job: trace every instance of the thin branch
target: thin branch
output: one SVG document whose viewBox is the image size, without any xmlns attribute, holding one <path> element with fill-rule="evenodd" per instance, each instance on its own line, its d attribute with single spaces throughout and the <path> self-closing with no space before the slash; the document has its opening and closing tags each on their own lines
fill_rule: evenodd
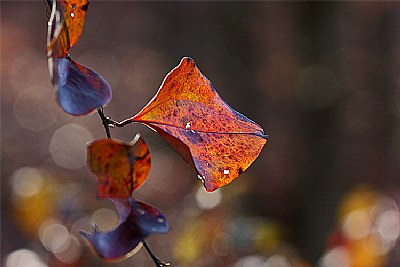
<svg viewBox="0 0 400 267">
<path fill-rule="evenodd" d="M 52 0 L 43 0 L 44 4 L 46 7 L 46 15 L 49 20 L 50 18 L 51 11 L 52 9 L 52 4 L 53 6 Z"/>
<path fill-rule="evenodd" d="M 111 139 L 110 129 L 110 124 L 113 124 L 109 121 L 111 121 L 110 117 L 108 117 L 104 115 L 104 111 L 103 107 L 101 107 L 97 109 L 99 115 L 101 119 L 101 120 L 106 132 L 107 138 Z"/>
<path fill-rule="evenodd" d="M 128 124 L 136 122 L 137 121 L 135 121 L 131 119 L 127 119 L 123 121 L 119 122 L 111 119 L 109 121 L 111 127 L 123 127 Z"/>
<path fill-rule="evenodd" d="M 161 261 L 153 252 L 145 240 L 142 241 L 142 242 L 148 253 L 156 265 L 157 267 L 161 267 L 170 266 L 170 263 Z"/>
</svg>

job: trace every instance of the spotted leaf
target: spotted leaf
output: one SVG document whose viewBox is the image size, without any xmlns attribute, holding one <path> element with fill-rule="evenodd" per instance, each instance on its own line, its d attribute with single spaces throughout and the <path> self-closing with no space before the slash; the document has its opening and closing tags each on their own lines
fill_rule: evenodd
<svg viewBox="0 0 400 267">
<path fill-rule="evenodd" d="M 91 170 L 98 178 L 98 194 L 99 198 L 125 198 L 130 197 L 133 191 L 142 185 L 145 181 L 149 172 L 151 164 L 151 157 L 149 149 L 147 145 L 138 134 L 131 143 L 126 143 L 113 139 L 102 139 L 92 142 L 88 147 L 88 163 Z"/>
<path fill-rule="evenodd" d="M 54 55 L 54 57 L 65 57 L 70 48 L 77 42 L 82 32 L 88 6 L 88 0 L 53 0 L 51 15 L 48 24 L 48 37 L 47 42 L 48 56 Z"/>
<path fill-rule="evenodd" d="M 220 97 L 209 80 L 202 74 L 191 58 L 183 58 L 179 65 L 167 75 L 154 98 L 137 114 L 121 123 L 138 122 L 144 123 L 155 130 L 168 142 L 172 145 L 175 149 L 187 162 L 193 166 L 202 180 L 207 191 L 212 191 L 231 182 L 250 166 L 258 156 L 262 148 L 267 143 L 267 137 L 259 125 L 233 109 Z"/>
</svg>

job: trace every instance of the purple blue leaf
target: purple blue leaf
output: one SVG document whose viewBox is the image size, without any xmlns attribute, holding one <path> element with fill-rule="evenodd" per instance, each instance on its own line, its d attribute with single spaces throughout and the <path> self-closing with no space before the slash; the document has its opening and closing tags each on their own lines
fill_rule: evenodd
<svg viewBox="0 0 400 267">
<path fill-rule="evenodd" d="M 84 115 L 89 113 L 100 107 L 106 105 L 111 100 L 112 94 L 111 87 L 105 79 L 94 71 L 76 62 L 69 58 L 54 58 L 54 79 L 53 81 L 57 90 L 57 100 L 64 111 L 72 115 Z"/>
<path fill-rule="evenodd" d="M 119 260 L 133 255 L 132 251 L 149 235 L 155 233 L 166 233 L 168 230 L 168 224 L 164 215 L 157 209 L 143 202 L 134 199 L 132 197 L 125 199 L 111 199 L 120 217 L 120 223 L 115 229 L 106 232 L 102 232 L 95 226 L 93 229 L 92 233 L 81 232 L 80 234 L 86 239 L 97 255 L 105 260 Z"/>
</svg>

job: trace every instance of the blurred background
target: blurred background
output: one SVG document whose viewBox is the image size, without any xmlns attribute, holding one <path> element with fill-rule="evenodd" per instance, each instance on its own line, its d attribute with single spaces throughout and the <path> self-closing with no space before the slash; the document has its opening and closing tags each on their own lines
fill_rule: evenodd
<svg viewBox="0 0 400 267">
<path fill-rule="evenodd" d="M 152 150 L 152 168 L 147 181 L 133 196 L 161 208 L 170 222 L 170 232 L 165 235 L 153 235 L 148 240 L 155 253 L 173 266 L 286 267 L 299 266 L 347 267 L 400 266 L 400 248 L 397 241 L 400 233 L 400 164 L 400 2 L 165 2 L 91 1 L 82 36 L 70 53 L 73 59 L 103 75 L 113 88 L 113 99 L 105 109 L 106 114 L 119 121 L 136 114 L 156 92 L 164 77 L 185 56 L 191 56 L 227 103 L 261 125 L 270 136 L 269 142 L 253 165 L 231 184 L 213 193 L 206 193 L 195 173 L 156 133 L 140 125 L 132 125 L 112 130 L 112 137 L 129 141 L 140 131 Z M 117 266 L 154 266 L 144 249 L 125 261 L 105 264 L 91 253 L 77 233 L 96 224 L 105 231 L 117 226 L 118 218 L 110 202 L 96 199 L 96 179 L 86 167 L 86 142 L 106 136 L 97 114 L 81 117 L 72 117 L 62 112 L 55 102 L 47 66 L 46 49 L 47 19 L 45 5 L 38 1 L 1 1 L 1 264 L 6 267 Z"/>
</svg>

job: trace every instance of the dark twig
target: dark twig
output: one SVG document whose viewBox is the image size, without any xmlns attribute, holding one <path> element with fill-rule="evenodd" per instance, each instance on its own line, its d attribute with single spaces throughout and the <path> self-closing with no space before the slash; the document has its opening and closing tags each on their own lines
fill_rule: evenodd
<svg viewBox="0 0 400 267">
<path fill-rule="evenodd" d="M 131 123 L 134 123 L 135 121 L 130 119 L 126 119 L 126 120 L 120 122 L 113 120 L 109 119 L 111 120 L 109 120 L 110 126 L 115 127 L 119 127 L 119 128 Z"/>
<path fill-rule="evenodd" d="M 52 0 L 43 0 L 44 3 L 46 7 L 46 15 L 48 19 L 50 18 L 52 7 Z"/>
<path fill-rule="evenodd" d="M 153 252 L 145 240 L 142 241 L 142 242 L 148 253 L 156 265 L 157 267 L 161 267 L 170 266 L 170 263 L 161 261 Z"/>
<path fill-rule="evenodd" d="M 104 115 L 104 111 L 103 107 L 101 107 L 97 109 L 99 115 L 101 119 L 101 120 L 106 132 L 107 138 L 111 139 L 110 129 L 110 124 L 112 125 L 110 117 L 108 117 Z"/>
</svg>

